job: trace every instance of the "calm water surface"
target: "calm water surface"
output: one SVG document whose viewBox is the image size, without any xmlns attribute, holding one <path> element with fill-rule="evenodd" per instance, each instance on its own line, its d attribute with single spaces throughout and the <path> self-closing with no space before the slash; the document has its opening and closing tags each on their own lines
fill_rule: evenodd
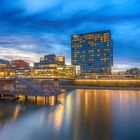
<svg viewBox="0 0 140 140">
<path fill-rule="evenodd" d="M 61 99 L 62 103 L 55 106 L 46 107 L 44 106 L 36 105 L 32 103 L 26 103 L 22 102 L 18 103 L 14 102 L 0 102 L 0 140 L 140 140 L 140 91 L 106 90 L 84 90 L 79 89 L 68 92 L 64 97 L 58 97 Z"/>
</svg>

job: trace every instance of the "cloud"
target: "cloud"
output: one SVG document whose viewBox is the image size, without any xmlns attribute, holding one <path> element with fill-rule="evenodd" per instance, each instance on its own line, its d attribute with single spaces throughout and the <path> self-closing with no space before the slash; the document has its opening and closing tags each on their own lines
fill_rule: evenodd
<svg viewBox="0 0 140 140">
<path fill-rule="evenodd" d="M 0 47 L 0 58 L 2 59 L 9 60 L 13 60 L 20 59 L 25 60 L 29 62 L 34 62 L 39 61 L 40 55 L 36 53 L 31 51 L 27 51 L 19 49 L 12 47 L 4 48 L 6 47 Z"/>
<path fill-rule="evenodd" d="M 47 9 L 48 10 L 54 7 L 60 3 L 63 1 L 61 0 L 50 0 L 52 1 L 48 0 L 38 0 L 40 1 L 36 0 L 28 0 L 30 1 L 26 0 L 21 0 L 21 3 L 24 8 L 27 12 L 28 14 L 32 14 L 43 11 Z"/>
<path fill-rule="evenodd" d="M 62 55 L 66 56 L 68 64 L 70 63 L 71 47 L 71 35 L 81 33 L 92 32 L 102 30 L 110 29 L 112 33 L 112 38 L 114 42 L 114 64 L 119 64 L 121 63 L 126 64 L 133 63 L 135 64 L 139 62 L 140 58 L 139 52 L 140 50 L 140 42 L 139 38 L 140 34 L 140 12 L 139 8 L 140 2 L 139 0 L 132 0 L 134 1 L 126 0 L 111 0 L 107 2 L 104 0 L 54 0 L 17 0 L 13 3 L 10 2 L 10 0 L 1 0 L 0 11 L 0 27 L 1 25 L 0 34 L 0 46 L 2 49 L 3 55 L 0 51 L 0 55 L 3 57 L 11 57 L 6 55 L 9 51 L 10 53 L 13 47 L 13 52 L 11 55 L 15 57 L 20 57 L 15 53 L 19 53 L 23 58 L 28 57 L 26 54 L 30 54 L 29 59 L 31 59 L 31 55 L 35 55 L 34 61 L 38 59 L 38 57 L 49 53 L 55 53 L 58 55 Z M 7 52 L 3 53 L 4 49 Z"/>
<path fill-rule="evenodd" d="M 135 67 L 140 68 L 140 63 L 130 63 L 128 64 L 122 63 L 118 64 L 116 64 L 112 67 L 112 71 L 115 72 L 116 72 L 123 71 L 121 72 L 128 70 L 126 69 L 134 68 Z"/>
<path fill-rule="evenodd" d="M 60 33 L 59 37 L 62 39 L 59 39 L 56 35 L 52 34 L 44 34 L 41 39 L 37 39 L 35 40 L 30 38 L 26 39 L 25 37 L 0 37 L 0 54 L 1 58 L 8 59 L 8 60 L 17 59 L 24 59 L 28 61 L 34 62 L 38 62 L 39 58 L 46 54 L 53 53 L 57 55 L 61 55 L 66 56 L 66 60 L 69 64 L 70 60 L 70 47 L 68 46 L 66 38 L 62 35 Z M 65 45 L 62 45 L 63 44 Z"/>
</svg>

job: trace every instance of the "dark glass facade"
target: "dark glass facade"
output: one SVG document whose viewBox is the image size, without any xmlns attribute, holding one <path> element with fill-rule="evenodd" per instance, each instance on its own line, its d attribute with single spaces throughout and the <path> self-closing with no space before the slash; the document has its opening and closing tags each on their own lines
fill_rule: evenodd
<svg viewBox="0 0 140 140">
<path fill-rule="evenodd" d="M 107 31 L 102 31 L 91 33 L 84 34 L 72 35 L 72 47 L 71 45 L 72 50 L 71 51 L 72 65 L 80 65 L 83 74 L 92 74 L 96 73 L 101 74 L 110 74 L 111 72 L 111 67 L 113 64 L 113 42 L 111 38 L 111 34 L 110 30 L 105 30 Z"/>
</svg>

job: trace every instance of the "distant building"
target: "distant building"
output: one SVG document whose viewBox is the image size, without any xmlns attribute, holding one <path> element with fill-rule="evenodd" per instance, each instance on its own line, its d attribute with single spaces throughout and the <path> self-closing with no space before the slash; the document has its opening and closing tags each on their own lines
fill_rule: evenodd
<svg viewBox="0 0 140 140">
<path fill-rule="evenodd" d="M 54 54 L 50 54 L 48 55 L 43 56 L 45 57 L 40 58 L 40 62 L 38 63 L 34 63 L 34 68 L 48 68 L 49 63 L 51 66 L 52 64 L 57 65 L 63 65 L 61 66 L 65 65 L 65 57 L 61 56 L 57 56 Z"/>
<path fill-rule="evenodd" d="M 59 65 L 64 66 L 65 64 L 65 57 L 63 56 L 56 56 L 55 59 L 56 64 Z"/>
<path fill-rule="evenodd" d="M 82 73 L 83 75 L 94 74 L 110 74 L 111 72 L 111 67 L 113 64 L 113 47 L 112 43 L 111 34 L 109 30 L 105 31 L 103 31 L 90 33 L 82 34 L 72 35 L 71 57 L 72 65 L 80 65 L 81 67 Z"/>
<path fill-rule="evenodd" d="M 8 68 L 10 66 L 10 62 L 6 60 L 0 59 L 0 69 L 3 68 Z"/>
<path fill-rule="evenodd" d="M 29 63 L 24 60 L 15 60 L 11 61 L 11 68 L 18 69 L 28 69 L 29 67 Z"/>
<path fill-rule="evenodd" d="M 65 57 L 63 56 L 57 56 L 54 54 L 50 54 L 48 55 L 43 56 L 45 57 L 40 58 L 40 62 L 38 63 L 34 63 L 34 68 L 31 73 L 32 77 L 41 78 L 47 78 L 45 77 L 54 78 L 73 78 L 75 75 L 75 66 L 67 65 L 65 65 Z"/>
<path fill-rule="evenodd" d="M 50 54 L 48 55 L 43 56 L 45 57 L 40 58 L 40 63 L 47 64 L 55 64 L 56 63 L 55 60 L 56 55 L 54 54 Z"/>
<path fill-rule="evenodd" d="M 10 62 L 6 60 L 0 59 L 0 78 L 8 77 L 9 76 L 9 72 Z"/>
<path fill-rule="evenodd" d="M 11 61 L 10 78 L 11 77 L 12 77 L 16 76 L 24 78 L 26 77 L 30 77 L 31 70 L 30 69 L 29 63 L 24 60 L 15 60 Z"/>
<path fill-rule="evenodd" d="M 32 69 L 32 74 L 31 76 L 35 78 L 74 78 L 75 76 L 75 67 L 70 65 L 71 66 L 66 65 L 62 66 L 60 66 L 56 64 L 47 64 L 49 65 L 44 68 L 36 68 Z"/>
</svg>

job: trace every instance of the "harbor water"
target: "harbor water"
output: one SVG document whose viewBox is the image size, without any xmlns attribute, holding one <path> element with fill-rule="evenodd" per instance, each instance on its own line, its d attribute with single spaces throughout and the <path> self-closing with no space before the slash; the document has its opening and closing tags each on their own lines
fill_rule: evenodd
<svg viewBox="0 0 140 140">
<path fill-rule="evenodd" d="M 45 105 L 40 97 L 36 102 L 31 98 L 26 101 L 22 100 L 22 98 L 18 101 L 0 101 L 0 140 L 140 140 L 140 132 L 139 134 L 140 126 L 140 91 L 128 90 L 110 90 L 78 89 L 74 89 L 63 94 L 59 96 L 59 103 L 53 106 L 53 98 L 50 105 Z"/>
</svg>

